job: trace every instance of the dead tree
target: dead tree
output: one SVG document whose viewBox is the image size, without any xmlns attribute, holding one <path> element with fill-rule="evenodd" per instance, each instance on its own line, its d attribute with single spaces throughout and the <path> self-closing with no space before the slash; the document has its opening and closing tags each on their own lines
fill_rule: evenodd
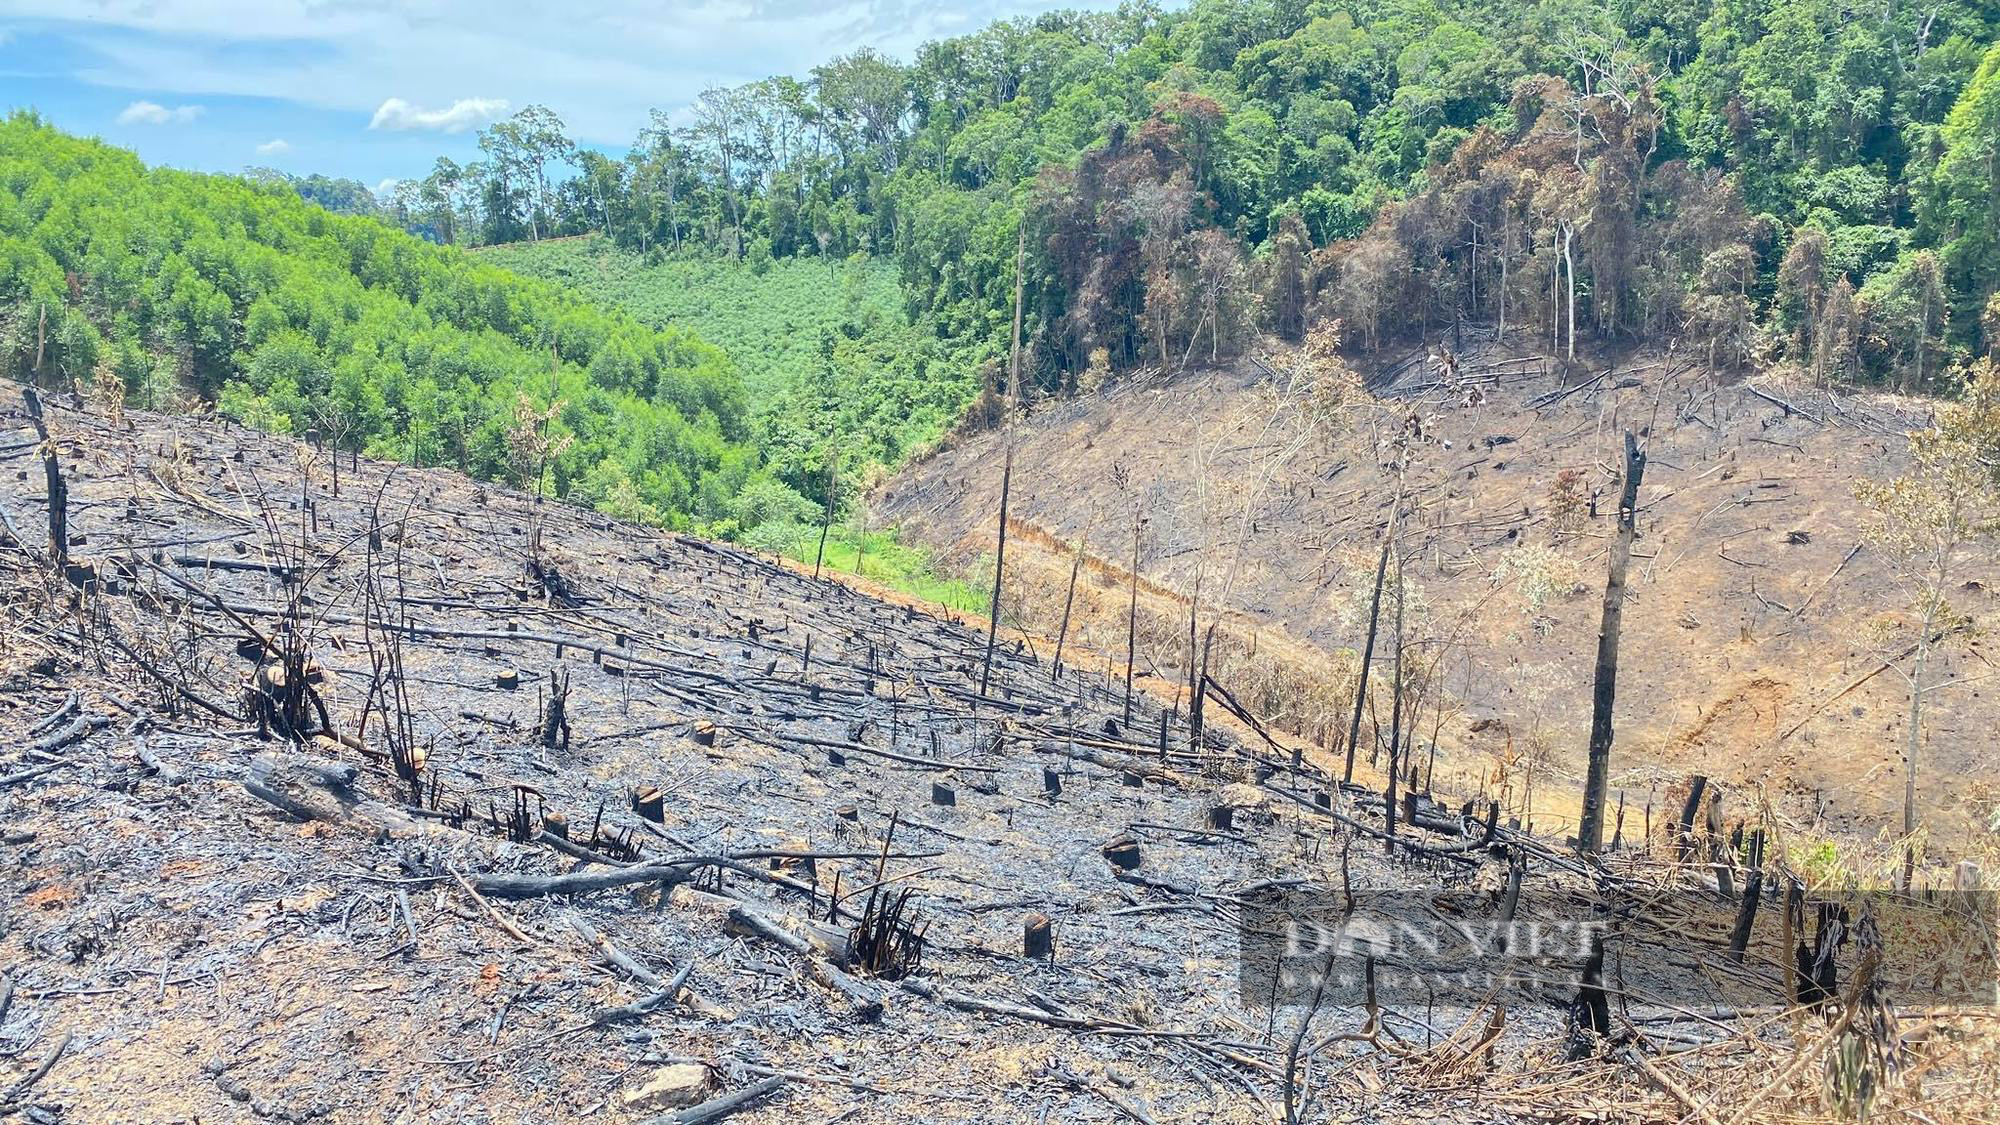
<svg viewBox="0 0 2000 1125">
<path fill-rule="evenodd" d="M 544 721 L 539 732 L 540 742 L 545 748 L 568 750 L 570 736 L 570 726 L 567 716 L 567 706 L 569 691 L 569 676 L 565 670 L 552 669 L 549 674 L 550 693 L 548 698 Z"/>
<path fill-rule="evenodd" d="M 1396 564 L 1395 611 L 1395 648 L 1393 668 L 1392 707 L 1388 776 L 1385 791 L 1385 806 L 1386 848 L 1394 852 L 1397 826 L 1397 798 L 1404 709 L 1404 637 L 1405 591 L 1402 553 L 1397 552 Z"/>
<path fill-rule="evenodd" d="M 1382 592 L 1391 548 L 1395 536 L 1398 511 L 1392 509 L 1381 547 L 1371 600 L 1369 622 L 1358 677 L 1351 720 L 1347 738 L 1343 782 L 1352 782 L 1361 721 L 1365 703 L 1370 669 L 1378 631 Z M 1396 502 L 1400 508 L 1400 491 Z"/>
<path fill-rule="evenodd" d="M 1580 851 L 1589 854 L 1601 850 L 1609 768 L 1609 758 L 1613 737 L 1612 714 L 1616 690 L 1618 653 L 1628 563 L 1635 534 L 1637 496 L 1647 457 L 1638 447 L 1635 435 L 1629 430 L 1624 433 L 1624 480 L 1617 516 L 1616 533 L 1612 547 L 1598 643 L 1593 694 L 1593 713 L 1589 740 L 1587 777 L 1577 838 Z"/>
<path fill-rule="evenodd" d="M 838 471 L 838 454 L 830 448 L 828 452 L 828 474 L 827 493 L 813 575 L 816 582 L 820 577 L 828 533 L 833 519 L 837 493 Z"/>
<path fill-rule="evenodd" d="M 1000 604 L 1001 586 L 1003 576 L 1007 530 L 1007 519 L 1014 451 L 1010 434 L 1005 460 L 999 510 L 997 554 L 989 610 L 989 632 L 986 644 L 980 684 L 980 694 L 982 698 L 987 694 L 1001 608 Z"/>
<path fill-rule="evenodd" d="M 1128 575 L 1129 596 L 1128 607 L 1128 636 L 1124 699 L 1124 726 L 1129 729 L 1132 719 L 1133 682 L 1134 676 L 1134 655 L 1136 643 L 1136 605 L 1140 544 L 1143 519 L 1135 503 L 1131 563 Z"/>
<path fill-rule="evenodd" d="M 67 565 L 67 489 L 58 458 L 56 443 L 47 425 L 40 396 L 33 386 L 23 388 L 23 396 L 30 420 L 40 441 L 39 452 L 45 476 L 51 567 L 60 573 Z"/>
<path fill-rule="evenodd" d="M 1051 664 L 1051 682 L 1055 682 L 1060 676 L 1062 654 L 1071 617 L 1076 588 L 1089 540 L 1091 525 L 1087 524 L 1084 533 L 1077 546 L 1069 578 L 1061 624 Z"/>
</svg>

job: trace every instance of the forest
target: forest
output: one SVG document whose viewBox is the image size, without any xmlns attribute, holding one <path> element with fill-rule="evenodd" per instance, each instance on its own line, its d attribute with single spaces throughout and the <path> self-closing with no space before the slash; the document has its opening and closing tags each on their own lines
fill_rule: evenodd
<svg viewBox="0 0 2000 1125">
<path fill-rule="evenodd" d="M 766 521 L 795 532 L 967 416 L 990 419 L 1020 295 L 1022 395 L 1073 394 L 1131 369 L 1225 360 L 1265 334 L 1297 340 L 1311 323 L 1336 320 L 1350 348 L 1450 342 L 1467 321 L 1536 335 L 1551 354 L 1636 343 L 1701 356 L 1713 370 L 1782 364 L 1814 380 L 1951 394 L 1960 361 L 2000 345 L 2000 12 L 1992 2 L 1858 12 L 1824 0 L 1671 5 L 1203 0 L 1173 12 L 1148 4 L 1011 21 L 925 46 L 906 64 L 863 50 L 794 77 L 710 90 L 684 112 L 657 111 L 622 158 L 576 142 L 556 112 L 533 105 L 479 133 L 479 162 L 443 160 L 379 200 L 353 181 L 256 169 L 236 178 L 146 168 L 130 155 L 17 114 L 0 129 L 0 362 L 14 378 L 113 387 L 140 405 L 209 404 L 232 418 L 418 464 L 450 464 L 651 522 L 737 536 Z M 530 472 L 509 432 L 543 428 L 548 464 Z"/>
<path fill-rule="evenodd" d="M 284 189 L 239 178 L 146 168 L 128 152 L 63 134 L 19 112 L 0 125 L 0 362 L 6 376 L 157 409 L 213 409 L 266 430 L 314 435 L 327 447 L 426 465 L 444 464 L 654 523 L 732 531 L 772 502 L 803 504 L 762 473 L 739 375 L 724 352 L 680 327 L 649 328 L 549 283 L 529 280 L 365 218 L 336 216 Z M 532 421 L 547 457 L 523 461 L 519 430 Z"/>
<path fill-rule="evenodd" d="M 483 159 L 465 167 L 449 160 L 398 187 L 381 213 L 435 240 L 478 245 L 597 231 L 641 256 L 702 255 L 747 263 L 864 254 L 895 261 L 912 324 L 990 360 L 1006 349 L 1018 261 L 1026 297 L 1026 391 L 1065 393 L 1132 366 L 1225 357 L 1263 329 L 1296 338 L 1310 318 L 1340 316 L 1355 343 L 1436 338 L 1464 318 L 1535 331 L 1566 354 L 1584 339 L 1678 346 L 1721 368 L 1782 362 L 1820 378 L 1943 390 L 1952 362 L 2000 342 L 2000 60 L 1994 3 L 1857 6 L 1825 0 L 1654 3 L 1200 0 L 1182 11 L 1133 2 L 1106 13 L 1056 12 L 925 45 L 907 65 L 864 50 L 795 76 L 708 91 L 684 114 L 657 111 L 622 158 L 572 142 L 556 112 L 534 105 L 479 135 Z"/>
</svg>

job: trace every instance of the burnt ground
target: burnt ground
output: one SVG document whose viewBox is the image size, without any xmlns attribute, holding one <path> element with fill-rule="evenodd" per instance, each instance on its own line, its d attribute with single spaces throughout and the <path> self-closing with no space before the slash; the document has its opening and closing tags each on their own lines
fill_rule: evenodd
<svg viewBox="0 0 2000 1125">
<path fill-rule="evenodd" d="M 194 419 L 46 409 L 68 494 L 70 568 L 51 568 L 40 452 L 17 392 L 0 389 L 0 871 L 0 1115 L 35 1121 L 629 1121 L 732 1092 L 762 1092 L 738 1120 L 1281 1120 L 1291 1043 L 1308 1120 L 1707 1119 L 1759 1089 L 1763 1113 L 1815 1116 L 1825 1029 L 1725 994 L 1780 995 L 1771 910 L 1744 967 L 1716 968 L 1725 934 L 1703 872 L 1633 849 L 1587 866 L 1528 836 L 1429 806 L 1385 844 L 1383 805 L 1244 730 L 1213 725 L 1198 739 L 1170 708 L 1167 753 L 1158 750 L 1161 704 L 1091 670 L 1053 676 L 1027 639 L 1003 637 L 986 680 L 983 631 L 915 606 L 890 604 L 727 546 L 637 528 L 431 470 L 364 462 L 332 466 L 297 443 Z M 1271 1010 L 1241 988 L 1239 931 L 1261 893 L 1298 884 L 1389 894 L 1441 921 L 1497 918 L 1511 855 L 1525 869 L 1521 917 L 1617 914 L 1608 978 L 1650 982 L 1619 998 L 1613 1044 L 1572 1036 L 1568 978 L 1501 1001 L 1439 1002 L 1388 991 L 1374 1011 L 1343 995 L 1299 1032 L 1305 1006 Z M 1908 1060 L 1934 1113 L 1990 1117 L 1991 1050 L 1928 1047 Z M 1035 913 L 1052 921 L 1054 960 L 1023 957 L 1023 928 Z M 1929 1045 L 1949 1023 L 1908 1011 L 1904 1026 Z M 551 698 L 566 681 L 565 725 L 547 732 Z M 1105 847 L 1136 843 L 1138 867 L 1117 868 Z"/>
<path fill-rule="evenodd" d="M 1573 828 L 1589 724 L 1592 667 L 1626 428 L 1649 450 L 1624 618 L 1612 783 L 1638 820 L 1649 807 L 1655 828 L 1689 774 L 1706 774 L 1738 813 L 1769 804 L 1801 835 L 1868 841 L 1901 818 L 1907 683 L 1885 666 L 1913 598 L 1867 536 L 1854 482 L 1892 478 L 1903 466 L 1906 431 L 1926 424 L 1924 401 L 1714 376 L 1695 363 L 1645 351 L 1591 358 L 1570 376 L 1526 342 L 1468 342 L 1454 382 L 1416 356 L 1357 363 L 1376 393 L 1294 449 L 1301 409 L 1276 393 L 1284 381 L 1257 363 L 1118 382 L 1097 395 L 1037 406 L 1017 430 L 1005 604 L 1033 627 L 1055 628 L 1076 546 L 1089 547 L 1073 630 L 1123 669 L 1133 509 L 1147 519 L 1139 558 L 1139 667 L 1169 684 L 1185 682 L 1189 594 L 1225 607 L 1217 674 L 1269 720 L 1337 750 L 1344 739 L 1378 552 L 1397 487 L 1397 457 L 1375 441 L 1420 425 L 1407 458 L 1408 512 L 1399 538 L 1409 585 L 1411 650 L 1426 684 L 1417 748 L 1456 797 L 1495 796 L 1554 834 Z M 2000 574 L 1972 553 L 1952 602 L 1979 626 L 1946 648 L 1928 699 L 1918 781 L 1920 817 L 1946 852 L 1991 839 L 2000 768 L 1989 747 L 2000 713 L 1989 642 Z M 880 489 L 872 515 L 958 567 L 990 568 L 1000 487 L 1002 434 L 960 436 Z M 1566 471 L 1587 507 L 1574 525 L 1559 525 L 1555 494 Z M 1377 713 L 1362 735 L 1370 747 L 1386 738 L 1387 715 Z M 1378 684 L 1391 674 L 1386 643 L 1375 652 Z M 1281 371 L 1298 360 L 1281 346 L 1270 354 Z"/>
</svg>

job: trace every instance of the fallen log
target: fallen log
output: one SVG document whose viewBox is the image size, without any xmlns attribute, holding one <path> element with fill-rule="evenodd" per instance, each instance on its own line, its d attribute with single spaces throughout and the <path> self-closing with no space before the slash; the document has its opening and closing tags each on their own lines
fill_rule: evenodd
<svg viewBox="0 0 2000 1125">
<path fill-rule="evenodd" d="M 51 753 L 83 738 L 97 729 L 110 725 L 110 719 L 103 716 L 85 716 L 79 715 L 61 727 L 33 741 L 30 745 L 31 752 L 42 754 Z"/>
<path fill-rule="evenodd" d="M 731 908 L 728 918 L 736 928 L 774 942 L 802 957 L 817 979 L 853 1004 L 860 1019 L 871 1022 L 880 1018 L 884 1008 L 884 993 L 877 987 L 853 977 L 818 953 L 806 939 L 785 929 L 770 918 L 744 905 Z"/>
<path fill-rule="evenodd" d="M 472 886 L 482 894 L 501 898 L 516 899 L 562 894 L 579 894 L 648 882 L 658 882 L 668 887 L 691 881 L 694 870 L 713 861 L 710 857 L 687 857 L 601 872 L 575 873 L 551 876 L 520 874 L 490 873 L 472 876 Z"/>
</svg>

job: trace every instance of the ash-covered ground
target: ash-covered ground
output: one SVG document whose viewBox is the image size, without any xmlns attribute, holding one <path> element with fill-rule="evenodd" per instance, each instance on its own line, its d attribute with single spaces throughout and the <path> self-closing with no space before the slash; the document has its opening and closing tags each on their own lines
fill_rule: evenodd
<svg viewBox="0 0 2000 1125">
<path fill-rule="evenodd" d="M 1791 1025 L 1745 1007 L 1618 996 L 1610 1039 L 1577 1044 L 1567 985 L 1456 1005 L 1386 989 L 1378 1002 L 1269 1007 L 1240 987 L 1244 913 L 1272 888 L 1400 893 L 1443 921 L 1490 922 L 1504 911 L 1511 857 L 1525 873 L 1519 917 L 1595 914 L 1620 919 L 1608 975 L 1694 966 L 1781 997 L 1773 907 L 1745 966 L 1715 969 L 1726 936 L 1665 885 L 1708 877 L 1634 854 L 1600 865 L 1428 802 L 1386 842 L 1383 804 L 1209 707 L 1200 737 L 1180 706 L 1087 670 L 1050 672 L 1047 641 L 1003 629 L 988 664 L 985 624 L 880 600 L 728 546 L 660 533 L 430 470 L 344 459 L 338 467 L 306 445 L 197 419 L 115 415 L 47 402 L 43 443 L 12 389 L 0 393 L 0 865 L 7 893 L 0 909 L 0 1113 L 34 1121 L 301 1121 L 814 1120 L 1379 1120 L 1579 1117 L 1714 1119 L 1728 1082 L 1784 1068 Z M 67 494 L 67 563 L 52 558 L 44 457 L 53 451 Z M 1774 1110 L 1820 1082 L 1816 1061 L 1774 1085 Z M 1027 957 L 1023 936 L 1043 921 L 1053 956 Z"/>
</svg>

